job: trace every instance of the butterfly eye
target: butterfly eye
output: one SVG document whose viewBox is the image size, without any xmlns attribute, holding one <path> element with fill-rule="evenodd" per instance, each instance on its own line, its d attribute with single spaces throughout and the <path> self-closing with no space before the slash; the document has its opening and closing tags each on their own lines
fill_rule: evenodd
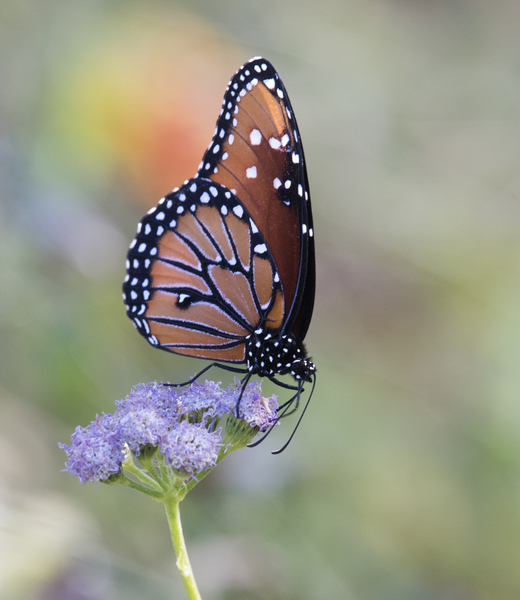
<svg viewBox="0 0 520 600">
<path fill-rule="evenodd" d="M 142 220 L 128 253 L 127 272 L 123 288 L 128 314 L 141 334 L 154 346 L 173 353 L 207 359 L 223 368 L 244 374 L 243 385 L 254 375 L 265 377 L 297 391 L 279 416 L 292 412 L 293 402 L 297 406 L 304 382 L 315 381 L 315 367 L 306 354 L 303 343 L 312 315 L 315 291 L 315 265 L 313 227 L 304 152 L 293 111 L 285 88 L 277 72 L 269 61 L 259 57 L 251 60 L 239 69 L 228 85 L 213 137 L 194 177 L 163 198 Z M 297 383 L 291 385 L 280 382 L 278 376 L 291 375 Z"/>
</svg>

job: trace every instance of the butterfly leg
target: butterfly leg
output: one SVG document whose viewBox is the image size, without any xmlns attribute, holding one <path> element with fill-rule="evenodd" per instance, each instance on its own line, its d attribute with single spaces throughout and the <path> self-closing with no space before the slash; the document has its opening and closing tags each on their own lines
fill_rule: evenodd
<svg viewBox="0 0 520 600">
<path fill-rule="evenodd" d="M 290 416 L 292 414 L 297 410 L 299 406 L 299 402 L 301 394 L 303 391 L 303 387 L 302 390 L 298 389 L 297 393 L 279 407 L 278 411 L 280 415 L 279 419 L 286 416 Z"/>
<path fill-rule="evenodd" d="M 269 380 L 283 388 L 293 390 L 300 390 L 300 386 L 299 385 L 297 386 L 285 383 L 273 376 L 268 376 Z"/>
<path fill-rule="evenodd" d="M 247 372 L 244 378 L 240 381 L 241 385 L 241 390 L 238 399 L 236 403 L 235 412 L 235 416 L 240 419 L 240 404 L 243 394 L 248 383 L 253 373 Z"/>
<path fill-rule="evenodd" d="M 203 374 L 213 367 L 217 367 L 227 371 L 239 374 L 244 374 L 247 370 L 222 364 L 223 363 L 213 362 L 200 371 L 187 381 L 179 384 L 175 384 L 171 383 L 165 384 L 166 385 L 183 387 L 189 385 L 194 382 Z"/>
</svg>

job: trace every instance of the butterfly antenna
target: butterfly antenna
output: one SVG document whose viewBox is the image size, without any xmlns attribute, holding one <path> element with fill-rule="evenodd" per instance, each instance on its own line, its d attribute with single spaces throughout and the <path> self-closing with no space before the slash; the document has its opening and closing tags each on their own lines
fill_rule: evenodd
<svg viewBox="0 0 520 600">
<path fill-rule="evenodd" d="M 295 426 L 291 435 L 286 443 L 278 450 L 272 452 L 273 456 L 279 454 L 285 450 L 288 446 L 292 440 L 300 424 L 309 404 L 313 394 L 315 386 L 316 380 L 315 374 L 314 376 L 312 388 L 308 399 L 297 422 L 296 426 Z"/>
</svg>

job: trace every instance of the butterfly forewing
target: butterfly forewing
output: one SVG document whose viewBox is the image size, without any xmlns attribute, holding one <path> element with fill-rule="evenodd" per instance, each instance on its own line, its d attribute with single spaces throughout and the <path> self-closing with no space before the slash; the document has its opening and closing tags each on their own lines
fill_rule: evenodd
<svg viewBox="0 0 520 600">
<path fill-rule="evenodd" d="M 198 175 L 220 183 L 233 191 L 249 211 L 267 243 L 281 277 L 286 317 L 283 328 L 290 331 L 295 326 L 299 331 L 294 331 L 302 340 L 310 321 L 314 296 L 314 266 L 308 263 L 314 260 L 313 236 L 304 154 L 295 118 L 285 88 L 273 66 L 266 59 L 258 58 L 251 61 L 239 69 L 228 85 L 213 139 L 202 161 Z M 307 271 L 312 273 L 311 283 L 307 277 Z"/>
<path fill-rule="evenodd" d="M 232 193 L 222 186 L 203 178 L 196 178 L 189 181 L 166 197 L 144 217 L 138 228 L 138 233 L 129 252 L 127 267 L 128 273 L 123 288 L 128 313 L 139 331 L 154 345 L 176 353 L 224 361 L 241 362 L 245 361 L 245 340 L 262 322 L 274 329 L 280 329 L 284 315 L 284 305 L 281 285 L 274 261 L 262 236 L 249 213 Z"/>
</svg>

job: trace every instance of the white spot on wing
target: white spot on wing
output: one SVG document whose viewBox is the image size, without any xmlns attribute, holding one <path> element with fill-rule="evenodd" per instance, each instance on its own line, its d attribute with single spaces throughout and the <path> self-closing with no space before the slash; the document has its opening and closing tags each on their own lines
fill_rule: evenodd
<svg viewBox="0 0 520 600">
<path fill-rule="evenodd" d="M 279 178 L 275 178 L 273 182 L 273 185 L 275 189 L 278 189 L 282 184 Z"/>
<path fill-rule="evenodd" d="M 261 144 L 262 136 L 261 132 L 257 129 L 253 129 L 250 134 L 250 140 L 252 145 L 257 145 Z"/>
<path fill-rule="evenodd" d="M 246 176 L 249 178 L 256 178 L 257 176 L 257 170 L 256 166 L 252 166 L 252 167 L 246 169 Z"/>
</svg>

